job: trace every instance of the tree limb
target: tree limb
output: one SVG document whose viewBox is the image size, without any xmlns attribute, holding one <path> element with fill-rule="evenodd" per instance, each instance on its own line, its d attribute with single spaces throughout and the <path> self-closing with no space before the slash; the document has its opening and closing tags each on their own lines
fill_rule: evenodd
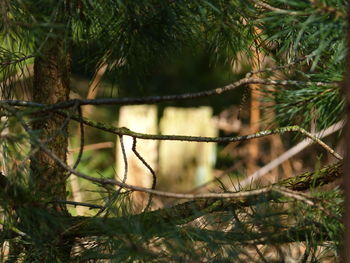
<svg viewBox="0 0 350 263">
<path fill-rule="evenodd" d="M 48 105 L 31 101 L 11 100 L 0 100 L 1 104 L 6 104 L 12 106 L 22 106 L 43 108 L 38 111 L 41 112 L 46 112 L 69 108 L 75 105 L 81 106 L 88 105 L 133 105 L 154 104 L 162 102 L 196 99 L 210 96 L 219 95 L 223 93 L 231 91 L 241 86 L 249 84 L 276 85 L 280 85 L 284 86 L 293 85 L 307 86 L 311 85 L 316 86 L 333 86 L 339 84 L 335 82 L 320 82 L 285 80 L 275 80 L 246 77 L 226 86 L 196 93 L 190 93 L 159 96 L 153 96 L 137 98 L 112 98 L 90 99 L 79 99 L 69 100 L 55 104 Z"/>
</svg>

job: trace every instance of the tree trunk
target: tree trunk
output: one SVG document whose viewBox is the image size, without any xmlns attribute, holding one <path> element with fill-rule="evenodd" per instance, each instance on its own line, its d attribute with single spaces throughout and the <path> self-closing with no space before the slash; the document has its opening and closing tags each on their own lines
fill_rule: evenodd
<svg viewBox="0 0 350 263">
<path fill-rule="evenodd" d="M 36 153 L 31 156 L 31 171 L 30 184 L 33 194 L 38 203 L 24 215 L 26 219 L 34 231 L 38 232 L 38 241 L 32 246 L 28 247 L 28 255 L 34 254 L 31 251 L 39 251 L 37 260 L 44 262 L 69 262 L 70 258 L 70 253 L 74 240 L 60 236 L 64 231 L 59 221 L 47 220 L 47 216 L 55 214 L 69 216 L 68 210 L 64 204 L 55 203 L 56 200 L 66 200 L 66 188 L 67 172 L 63 169 L 42 150 L 36 146 L 33 139 L 32 150 Z M 60 31 L 55 33 L 57 37 L 48 39 L 43 45 L 40 50 L 40 54 L 35 58 L 34 67 L 34 76 L 33 99 L 34 101 L 45 104 L 53 104 L 68 100 L 69 96 L 69 91 L 70 59 L 63 40 L 58 38 L 64 32 Z M 31 124 L 33 135 L 45 145 L 46 149 L 53 153 L 66 164 L 68 143 L 67 130 L 68 121 L 63 117 L 51 112 L 37 113 L 33 118 Z M 34 220 L 30 215 L 36 213 L 38 216 Z M 41 243 L 46 245 L 40 248 Z M 53 222 L 55 227 L 51 226 Z"/>
<path fill-rule="evenodd" d="M 33 100 L 40 103 L 47 104 L 52 104 L 68 100 L 69 96 L 69 77 L 70 65 L 69 56 L 65 53 L 64 41 L 56 39 L 49 39 L 44 45 L 40 56 L 37 56 L 34 63 L 34 77 Z M 53 198 L 62 200 L 66 200 L 66 172 L 49 157 L 44 151 L 38 150 L 31 159 L 31 168 L 32 174 L 31 178 L 35 193 L 42 198 L 51 200 Z M 68 145 L 67 134 L 67 126 L 64 117 L 58 115 L 51 112 L 50 113 L 40 114 L 36 115 L 32 125 L 33 131 L 37 132 L 39 140 L 53 153 L 59 157 L 62 161 L 66 162 L 67 149 Z M 54 207 L 58 210 L 65 209 L 64 207 Z M 37 145 L 33 145 L 33 151 Z"/>
</svg>

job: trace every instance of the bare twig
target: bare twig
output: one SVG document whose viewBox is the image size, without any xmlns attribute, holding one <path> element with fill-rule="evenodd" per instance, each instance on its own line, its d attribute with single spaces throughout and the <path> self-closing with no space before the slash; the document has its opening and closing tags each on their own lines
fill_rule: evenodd
<svg viewBox="0 0 350 263">
<path fill-rule="evenodd" d="M 149 171 L 152 175 L 152 184 L 151 189 L 155 189 L 157 181 L 157 178 L 155 172 L 152 168 L 144 159 L 138 152 L 136 148 L 137 140 L 136 138 L 133 138 L 133 141 L 132 150 L 136 156 L 143 164 Z M 144 212 L 147 211 L 151 204 L 152 200 L 152 193 L 151 195 L 150 193 L 148 202 L 144 210 Z"/>
<path fill-rule="evenodd" d="M 96 178 L 77 171 L 66 164 L 54 153 L 49 150 L 44 144 L 34 137 L 33 140 L 38 146 L 44 152 L 53 160 L 60 166 L 70 173 L 82 178 L 98 184 L 105 185 L 114 185 L 127 189 L 134 191 L 138 191 L 156 195 L 162 197 L 182 199 L 215 199 L 219 198 L 240 199 L 248 197 L 260 195 L 261 194 L 270 192 L 274 187 L 270 186 L 260 189 L 243 192 L 233 193 L 220 193 L 192 194 L 186 194 L 167 192 L 126 184 L 125 182 L 120 182 L 113 179 Z M 123 139 L 120 140 L 122 147 L 125 165 L 124 179 L 126 180 L 127 170 L 127 162 L 125 152 L 125 148 L 123 151 Z M 29 133 L 31 132 L 29 127 L 23 120 L 19 119 L 24 129 Z M 102 208 L 105 209 L 105 207 Z"/>
<path fill-rule="evenodd" d="M 125 135 L 130 136 L 134 138 L 149 140 L 170 140 L 177 141 L 200 142 L 204 142 L 227 143 L 232 142 L 243 141 L 267 136 L 275 134 L 283 134 L 289 132 L 297 132 L 311 139 L 313 142 L 318 144 L 331 154 L 337 159 L 342 160 L 342 157 L 326 144 L 321 140 L 312 134 L 308 132 L 304 129 L 298 126 L 290 126 L 272 129 L 263 131 L 253 134 L 231 137 L 208 137 L 194 136 L 172 135 L 156 135 L 140 133 L 132 131 L 125 127 L 119 128 L 101 123 L 85 119 L 78 118 L 72 115 L 72 119 L 83 122 L 87 125 L 98 129 L 118 135 Z"/>
<path fill-rule="evenodd" d="M 122 154 L 124 162 L 124 173 L 122 182 L 125 183 L 127 179 L 128 169 L 128 162 L 125 150 L 125 148 L 123 140 L 123 135 L 121 135 L 119 136 L 121 148 L 122 150 Z"/>
<path fill-rule="evenodd" d="M 270 186 L 254 190 L 232 193 L 214 193 L 192 194 L 187 194 L 168 192 L 162 191 L 131 185 L 111 179 L 96 178 L 77 171 L 73 169 L 67 165 L 56 155 L 47 149 L 43 144 L 36 140 L 36 142 L 43 151 L 59 165 L 66 170 L 71 173 L 77 176 L 95 183 L 105 185 L 116 185 L 122 188 L 128 189 L 132 191 L 138 191 L 147 193 L 167 198 L 186 199 L 243 199 L 271 192 L 276 192 L 280 193 L 282 188 L 275 186 Z"/>
<path fill-rule="evenodd" d="M 89 207 L 91 209 L 99 209 L 103 208 L 103 206 L 87 203 L 79 202 L 64 200 L 57 200 L 53 202 L 57 203 L 66 204 L 76 206 L 80 206 Z"/>
<path fill-rule="evenodd" d="M 69 100 L 55 104 L 48 105 L 30 101 L 12 100 L 1 100 L 0 104 L 6 103 L 7 105 L 14 106 L 22 106 L 44 108 L 39 110 L 45 112 L 68 108 L 74 106 L 77 102 L 78 106 L 89 105 L 130 105 L 153 104 L 163 102 L 185 100 L 194 99 L 216 95 L 219 95 L 233 90 L 241 86 L 248 84 L 278 85 L 289 86 L 287 85 L 316 86 L 329 86 L 340 85 L 336 82 L 321 82 L 285 80 L 277 80 L 265 79 L 246 77 L 226 86 L 202 92 L 180 94 L 161 96 L 153 96 L 138 98 L 112 98 L 90 99 L 81 99 Z"/>
<path fill-rule="evenodd" d="M 83 154 L 84 148 L 84 123 L 80 122 L 79 124 L 80 130 L 80 146 L 78 156 L 76 161 L 74 165 L 73 164 L 73 169 L 76 169 L 80 162 Z M 83 118 L 81 107 L 79 105 L 78 109 L 78 113 L 80 118 Z"/>
<path fill-rule="evenodd" d="M 296 200 L 301 201 L 309 205 L 314 206 L 315 206 L 315 202 L 312 201 L 310 197 L 305 194 L 299 192 L 293 191 L 289 189 L 282 187 L 275 187 L 274 190 L 282 195 Z"/>
</svg>

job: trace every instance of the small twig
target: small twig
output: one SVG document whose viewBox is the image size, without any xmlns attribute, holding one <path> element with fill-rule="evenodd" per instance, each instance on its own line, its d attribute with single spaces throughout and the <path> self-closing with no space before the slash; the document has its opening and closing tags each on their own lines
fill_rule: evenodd
<svg viewBox="0 0 350 263">
<path fill-rule="evenodd" d="M 7 66 L 13 64 L 19 63 L 26 60 L 30 58 L 31 58 L 35 57 L 32 55 L 28 55 L 12 61 L 0 62 L 0 66 Z"/>
<path fill-rule="evenodd" d="M 152 184 L 151 189 L 155 189 L 157 181 L 157 178 L 155 172 L 152 168 L 144 159 L 138 152 L 136 148 L 137 140 L 136 138 L 133 138 L 133 141 L 132 150 L 136 156 L 143 164 L 149 171 L 152 175 Z M 152 193 L 151 195 L 150 193 L 148 202 L 144 210 L 144 212 L 148 210 L 151 205 L 152 199 Z"/>
<path fill-rule="evenodd" d="M 103 206 L 87 203 L 79 202 L 64 200 L 57 200 L 53 202 L 58 203 L 71 205 L 78 206 L 90 207 L 88 208 L 92 209 L 99 209 L 103 208 Z"/>
<path fill-rule="evenodd" d="M 80 122 L 79 121 L 80 133 L 80 146 L 78 156 L 76 161 L 74 165 L 73 164 L 73 169 L 76 169 L 80 162 L 83 154 L 84 148 L 84 123 Z M 80 106 L 78 108 L 78 114 L 80 118 L 83 118 L 82 110 Z"/>
<path fill-rule="evenodd" d="M 282 187 L 274 187 L 274 191 L 278 192 L 279 193 L 284 196 L 297 200 L 301 201 L 311 206 L 315 206 L 315 204 L 311 199 L 311 198 L 299 192 L 293 191 L 289 189 Z"/>
<path fill-rule="evenodd" d="M 269 10 L 275 12 L 282 13 L 290 15 L 300 15 L 301 13 L 297 11 L 293 11 L 277 8 L 270 5 L 264 2 L 260 1 L 254 1 L 256 5 Z"/>
<path fill-rule="evenodd" d="M 328 216 L 338 220 L 340 219 L 334 215 L 329 211 L 322 206 L 321 204 L 323 200 L 316 200 L 315 198 L 311 198 L 308 194 L 301 192 L 294 191 L 290 189 L 283 187 L 274 187 L 274 191 L 281 194 L 281 195 L 300 201 L 306 203 L 306 204 L 311 206 L 316 207 L 321 211 L 323 212 Z M 314 199 L 315 201 L 312 200 Z"/>
<path fill-rule="evenodd" d="M 193 194 L 185 194 L 161 191 L 143 187 L 131 185 L 111 179 L 96 178 L 77 171 L 73 169 L 67 165 L 56 155 L 47 149 L 43 144 L 36 140 L 36 142 L 43 151 L 59 165 L 66 170 L 71 173 L 77 176 L 90 181 L 96 183 L 104 185 L 116 185 L 122 188 L 128 189 L 134 191 L 138 191 L 147 193 L 152 194 L 163 197 L 181 199 L 237 199 L 242 199 L 263 194 L 268 193 L 275 189 L 277 187 L 269 186 L 264 188 L 248 191 L 233 193 L 215 193 Z"/>
<path fill-rule="evenodd" d="M 77 171 L 73 169 L 67 165 L 54 154 L 41 144 L 39 144 L 40 148 L 51 158 L 55 161 L 63 168 L 77 176 L 95 183 L 103 185 L 116 185 L 122 188 L 128 189 L 134 191 L 138 191 L 147 193 L 163 197 L 181 199 L 216 199 L 220 198 L 237 199 L 243 199 L 248 197 L 260 195 L 261 194 L 270 192 L 274 187 L 270 186 L 260 189 L 242 192 L 234 193 L 215 193 L 193 194 L 186 194 L 167 192 L 131 185 L 111 179 L 96 178 Z"/>
<path fill-rule="evenodd" d="M 122 153 L 124 164 L 124 173 L 122 181 L 124 183 L 126 182 L 128 173 L 128 162 L 127 158 L 124 144 L 123 139 L 123 135 L 119 135 L 121 150 L 122 148 Z"/>
</svg>

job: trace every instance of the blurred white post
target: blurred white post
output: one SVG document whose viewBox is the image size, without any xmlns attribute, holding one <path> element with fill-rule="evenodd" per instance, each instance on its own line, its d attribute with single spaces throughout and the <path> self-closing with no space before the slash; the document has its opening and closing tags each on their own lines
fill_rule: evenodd
<svg viewBox="0 0 350 263">
<path fill-rule="evenodd" d="M 124 106 L 120 108 L 119 116 L 118 127 L 126 127 L 133 131 L 142 133 L 153 134 L 157 134 L 158 129 L 157 128 L 158 121 L 157 120 L 157 106 L 141 105 L 136 106 Z M 128 174 L 126 183 L 149 188 L 152 186 L 152 174 L 137 157 L 132 150 L 133 141 L 132 137 L 127 136 L 123 136 L 123 140 L 125 148 L 125 152 L 128 160 Z M 138 152 L 144 159 L 155 171 L 157 170 L 158 150 L 158 141 L 150 140 L 144 140 L 138 139 L 136 148 Z M 116 180 L 123 180 L 124 170 L 124 162 L 119 139 L 118 137 L 117 142 L 117 162 L 117 171 Z M 142 209 L 147 203 L 148 197 L 146 194 L 139 192 L 133 192 L 133 201 L 135 206 L 135 210 L 138 211 Z"/>
<path fill-rule="evenodd" d="M 186 192 L 213 179 L 213 169 L 216 159 L 216 143 L 190 142 L 168 141 L 161 141 L 159 153 L 159 178 L 157 186 L 158 189 L 179 192 Z M 169 107 L 164 110 L 163 116 L 160 122 L 160 126 L 161 134 L 168 135 L 180 135 L 203 136 L 212 137 L 217 136 L 218 132 L 216 127 L 213 122 L 212 115 L 212 110 L 210 107 L 188 108 L 179 108 Z"/>
</svg>

